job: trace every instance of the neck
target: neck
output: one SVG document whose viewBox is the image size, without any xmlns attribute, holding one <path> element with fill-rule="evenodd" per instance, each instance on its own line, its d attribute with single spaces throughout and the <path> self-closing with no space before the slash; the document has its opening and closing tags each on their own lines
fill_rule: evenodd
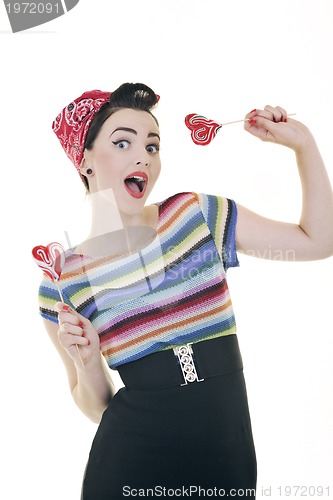
<svg viewBox="0 0 333 500">
<path fill-rule="evenodd" d="M 100 256 L 103 252 L 116 253 L 125 253 L 144 246 L 155 236 L 158 217 L 158 210 L 157 206 L 151 206 L 147 207 L 140 213 L 132 216 L 120 212 L 115 199 L 112 188 L 94 193 L 90 193 L 89 198 L 92 216 L 90 233 L 87 237 L 84 246 L 90 254 L 96 253 Z"/>
<path fill-rule="evenodd" d="M 123 218 L 117 206 L 112 189 L 101 191 L 89 194 L 89 201 L 91 205 L 91 211 L 92 215 L 91 220 L 91 227 L 88 239 L 89 239 L 124 229 L 124 225 Z"/>
</svg>

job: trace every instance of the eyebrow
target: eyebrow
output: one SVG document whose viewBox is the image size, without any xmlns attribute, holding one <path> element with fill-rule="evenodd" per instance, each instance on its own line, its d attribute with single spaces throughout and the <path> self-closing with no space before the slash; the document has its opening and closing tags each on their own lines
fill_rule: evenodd
<svg viewBox="0 0 333 500">
<path fill-rule="evenodd" d="M 124 131 L 132 133 L 136 135 L 137 135 L 137 131 L 131 128 L 123 127 L 118 127 L 120 128 L 117 128 L 111 133 L 110 137 L 117 131 Z M 150 137 L 157 137 L 160 141 L 160 137 L 159 134 L 152 132 L 147 135 L 148 139 Z"/>
</svg>

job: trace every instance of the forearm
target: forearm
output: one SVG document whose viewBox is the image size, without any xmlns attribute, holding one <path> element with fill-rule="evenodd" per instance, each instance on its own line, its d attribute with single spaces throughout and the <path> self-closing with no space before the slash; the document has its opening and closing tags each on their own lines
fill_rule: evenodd
<svg viewBox="0 0 333 500">
<path fill-rule="evenodd" d="M 308 139 L 304 145 L 295 151 L 302 187 L 302 210 L 299 225 L 309 238 L 320 254 L 326 257 L 333 255 L 333 192 L 323 160 L 314 139 L 309 133 Z"/>
<path fill-rule="evenodd" d="M 73 398 L 77 405 L 84 414 L 94 422 L 98 423 L 111 398 L 115 392 L 115 388 L 108 373 L 101 356 L 100 359 L 87 364 L 84 368 L 78 364 L 77 369 L 77 383 L 72 392 Z"/>
</svg>

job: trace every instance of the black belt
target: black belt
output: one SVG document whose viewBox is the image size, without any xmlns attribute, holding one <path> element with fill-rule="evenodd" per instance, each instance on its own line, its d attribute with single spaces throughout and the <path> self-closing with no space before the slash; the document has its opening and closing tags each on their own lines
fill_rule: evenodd
<svg viewBox="0 0 333 500">
<path fill-rule="evenodd" d="M 128 389 L 155 390 L 169 387 L 189 384 L 203 381 L 207 378 L 222 375 L 244 369 L 236 334 L 226 335 L 212 339 L 191 344 L 185 344 L 174 349 L 172 348 L 145 356 L 135 361 L 124 364 L 117 368 L 123 382 Z"/>
</svg>

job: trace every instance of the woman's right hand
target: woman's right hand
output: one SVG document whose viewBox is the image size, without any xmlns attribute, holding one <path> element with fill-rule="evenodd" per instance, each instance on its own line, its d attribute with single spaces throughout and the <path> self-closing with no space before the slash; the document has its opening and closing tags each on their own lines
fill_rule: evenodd
<svg viewBox="0 0 333 500">
<path fill-rule="evenodd" d="M 82 362 L 85 366 L 88 364 L 94 363 L 94 361 L 100 362 L 100 348 L 99 337 L 96 331 L 93 327 L 90 321 L 62 302 L 57 302 L 54 307 L 58 312 L 58 320 L 59 324 L 58 335 L 59 343 L 72 359 L 77 367 L 82 367 Z"/>
</svg>

